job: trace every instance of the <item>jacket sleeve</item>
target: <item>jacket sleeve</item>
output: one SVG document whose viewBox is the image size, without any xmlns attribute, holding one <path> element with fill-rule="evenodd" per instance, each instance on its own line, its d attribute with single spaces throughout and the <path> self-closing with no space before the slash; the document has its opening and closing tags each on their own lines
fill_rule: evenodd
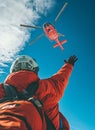
<svg viewBox="0 0 95 130">
<path fill-rule="evenodd" d="M 55 89 L 56 96 L 58 99 L 57 98 L 58 102 L 63 95 L 68 83 L 69 79 L 70 76 L 73 69 L 73 66 L 71 64 L 67 63 L 63 66 L 62 67 L 57 73 L 52 76 L 49 80 L 51 80 L 52 84 L 53 84 L 53 88 Z"/>
<path fill-rule="evenodd" d="M 63 67 L 62 65 L 62 68 L 55 74 L 49 78 L 48 79 L 44 79 L 40 81 L 40 85 L 38 90 L 37 93 L 38 94 L 40 99 L 44 99 L 42 98 L 47 97 L 52 101 L 53 104 L 53 102 L 58 103 L 60 99 L 63 95 L 65 90 L 68 83 L 69 78 L 72 71 L 73 67 L 71 64 L 67 63 L 66 64 L 65 63 Z"/>
</svg>

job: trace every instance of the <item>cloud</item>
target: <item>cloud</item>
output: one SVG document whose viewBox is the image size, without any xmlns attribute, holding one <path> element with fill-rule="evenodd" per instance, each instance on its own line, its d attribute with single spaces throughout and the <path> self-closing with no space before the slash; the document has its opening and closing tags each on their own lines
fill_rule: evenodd
<svg viewBox="0 0 95 130">
<path fill-rule="evenodd" d="M 2 70 L 0 70 L 0 74 L 6 73 Z"/>
<path fill-rule="evenodd" d="M 15 56 L 24 48 L 25 44 L 25 43 L 29 38 L 30 35 L 27 29 L 27 28 L 22 29 L 19 25 L 22 23 L 25 24 L 29 24 L 34 25 L 35 21 L 36 23 L 39 18 L 40 18 L 40 14 L 46 15 L 47 11 L 51 8 L 53 4 L 52 0 L 33 0 L 19 0 L 21 1 L 13 0 L 0 0 L 0 67 L 4 67 L 8 66 L 6 64 L 12 61 Z M 1 73 L 4 71 L 0 70 L 0 74 Z"/>
</svg>

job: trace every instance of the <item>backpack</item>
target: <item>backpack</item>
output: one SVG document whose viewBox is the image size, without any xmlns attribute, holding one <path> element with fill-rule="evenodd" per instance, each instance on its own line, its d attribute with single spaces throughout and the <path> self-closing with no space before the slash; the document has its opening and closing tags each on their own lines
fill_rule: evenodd
<svg viewBox="0 0 95 130">
<path fill-rule="evenodd" d="M 37 99 L 35 98 L 33 98 L 33 96 L 35 93 L 38 87 L 38 83 L 37 81 L 32 83 L 27 87 L 27 89 L 22 92 L 21 93 L 17 91 L 16 87 L 12 86 L 8 84 L 3 84 L 4 90 L 6 94 L 6 96 L 2 99 L 0 101 L 0 130 L 40 130 L 41 127 L 42 129 L 43 130 L 56 130 L 54 126 L 50 120 L 49 119 L 45 112 L 44 112 L 42 103 Z M 35 118 L 37 115 L 37 119 Z M 33 128 L 34 123 L 35 125 Z M 37 125 L 38 123 L 38 127 Z M 36 126 L 36 129 L 35 127 Z"/>
</svg>

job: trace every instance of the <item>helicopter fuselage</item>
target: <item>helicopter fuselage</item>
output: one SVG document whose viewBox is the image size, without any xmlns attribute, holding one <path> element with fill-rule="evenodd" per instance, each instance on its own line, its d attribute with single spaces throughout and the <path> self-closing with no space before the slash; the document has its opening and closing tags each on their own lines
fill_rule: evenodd
<svg viewBox="0 0 95 130">
<path fill-rule="evenodd" d="M 43 29 L 47 37 L 51 40 L 52 40 L 56 41 L 56 45 L 55 43 L 53 47 L 54 47 L 54 48 L 58 46 L 60 46 L 60 47 L 63 51 L 64 47 L 63 49 L 62 44 L 66 43 L 67 41 L 68 40 L 59 41 L 58 37 L 59 39 L 59 37 L 58 33 L 52 24 L 47 22 L 48 23 L 43 24 Z"/>
<path fill-rule="evenodd" d="M 43 29 L 46 35 L 50 40 L 54 40 L 58 39 L 58 34 L 56 30 L 52 24 L 50 23 L 46 23 L 43 25 Z"/>
</svg>

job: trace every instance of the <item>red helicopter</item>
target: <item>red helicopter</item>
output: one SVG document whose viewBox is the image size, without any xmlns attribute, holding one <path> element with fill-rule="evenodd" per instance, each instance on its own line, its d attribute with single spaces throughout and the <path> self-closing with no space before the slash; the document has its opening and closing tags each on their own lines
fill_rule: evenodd
<svg viewBox="0 0 95 130">
<path fill-rule="evenodd" d="M 19 25 L 25 27 L 34 28 L 43 29 L 47 37 L 51 40 L 56 41 L 56 45 L 55 43 L 53 47 L 54 47 L 54 48 L 58 46 L 61 46 L 59 47 L 63 50 L 64 49 L 62 45 L 63 44 L 67 42 L 67 40 L 60 41 L 59 38 L 59 36 L 65 36 L 62 34 L 58 33 L 54 26 L 53 25 L 53 24 L 52 24 L 48 22 L 47 22 L 43 24 L 43 27 L 37 26 L 33 26 L 21 24 Z M 66 7 L 68 3 L 66 1 L 65 3 L 60 11 L 54 21 L 54 24 L 55 24 L 58 19 Z M 32 44 L 45 35 L 44 34 L 44 33 L 40 35 L 29 44 Z"/>
</svg>

